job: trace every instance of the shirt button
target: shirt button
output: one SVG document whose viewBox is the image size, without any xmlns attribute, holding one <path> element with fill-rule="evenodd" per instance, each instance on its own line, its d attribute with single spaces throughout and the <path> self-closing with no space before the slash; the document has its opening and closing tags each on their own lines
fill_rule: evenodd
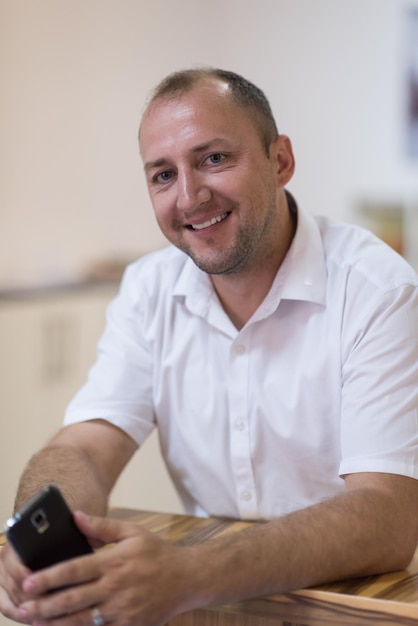
<svg viewBox="0 0 418 626">
<path fill-rule="evenodd" d="M 236 354 L 240 355 L 244 353 L 246 349 L 244 344 L 237 344 L 235 348 L 235 350 Z"/>
<path fill-rule="evenodd" d="M 241 499 L 245 501 L 249 501 L 252 497 L 252 496 L 251 492 L 246 490 L 247 491 L 243 491 L 241 495 Z"/>
<path fill-rule="evenodd" d="M 237 420 L 235 423 L 235 427 L 237 431 L 243 431 L 245 427 L 245 422 L 242 420 Z"/>
</svg>

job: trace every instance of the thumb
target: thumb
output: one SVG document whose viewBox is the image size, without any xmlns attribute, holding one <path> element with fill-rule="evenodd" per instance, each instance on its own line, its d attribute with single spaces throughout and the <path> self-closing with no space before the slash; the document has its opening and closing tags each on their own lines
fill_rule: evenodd
<svg viewBox="0 0 418 626">
<path fill-rule="evenodd" d="M 126 522 L 118 520 L 113 520 L 101 517 L 88 515 L 81 511 L 74 511 L 74 519 L 79 529 L 89 540 L 94 546 L 112 543 L 117 543 L 138 533 L 138 525 L 130 522 Z"/>
</svg>

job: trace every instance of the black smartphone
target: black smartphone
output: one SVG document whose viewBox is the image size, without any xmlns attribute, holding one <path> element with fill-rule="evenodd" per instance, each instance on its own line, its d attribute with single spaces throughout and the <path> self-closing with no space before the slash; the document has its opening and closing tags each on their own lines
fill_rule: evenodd
<svg viewBox="0 0 418 626">
<path fill-rule="evenodd" d="M 12 517 L 6 522 L 5 533 L 10 543 L 25 565 L 32 570 L 38 570 L 49 566 L 61 561 L 94 552 L 86 538 L 75 524 L 72 513 L 58 488 L 53 485 L 48 485 L 42 489 L 31 499 Z"/>
</svg>

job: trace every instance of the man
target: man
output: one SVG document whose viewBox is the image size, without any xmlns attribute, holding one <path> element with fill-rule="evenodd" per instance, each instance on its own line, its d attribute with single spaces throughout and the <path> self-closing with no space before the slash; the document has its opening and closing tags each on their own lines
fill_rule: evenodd
<svg viewBox="0 0 418 626">
<path fill-rule="evenodd" d="M 256 87 L 233 73 L 210 69 L 180 72 L 161 82 L 148 104 L 140 127 L 140 149 L 150 196 L 160 228 L 174 247 L 153 254 L 128 267 L 119 295 L 111 307 L 98 358 L 87 383 L 67 410 L 66 425 L 44 450 L 31 460 L 21 480 L 16 505 L 21 506 L 43 483 L 57 482 L 75 511 L 76 522 L 94 545 L 113 543 L 108 549 L 35 573 L 28 572 L 7 547 L 0 560 L 1 610 L 21 622 L 53 625 L 162 624 L 179 613 L 204 605 L 233 601 L 352 576 L 373 574 L 405 567 L 413 556 L 418 536 L 417 426 L 418 288 L 416 273 L 399 257 L 366 231 L 306 214 L 285 189 L 295 169 L 290 139 L 278 134 L 267 100 Z M 173 547 L 131 523 L 103 519 L 109 494 L 120 473 L 156 423 L 170 474 L 189 513 L 271 520 L 236 535 L 199 546 Z M 66 588 L 50 595 L 46 592 L 57 586 Z"/>
</svg>

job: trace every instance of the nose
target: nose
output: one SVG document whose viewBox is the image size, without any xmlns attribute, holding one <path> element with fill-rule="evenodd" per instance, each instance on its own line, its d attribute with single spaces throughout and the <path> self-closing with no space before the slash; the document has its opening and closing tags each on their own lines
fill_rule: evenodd
<svg viewBox="0 0 418 626">
<path fill-rule="evenodd" d="M 192 210 L 206 203 L 211 197 L 211 192 L 200 173 L 193 170 L 187 170 L 189 171 L 178 172 L 177 185 L 177 208 L 183 211 L 187 211 Z"/>
</svg>

